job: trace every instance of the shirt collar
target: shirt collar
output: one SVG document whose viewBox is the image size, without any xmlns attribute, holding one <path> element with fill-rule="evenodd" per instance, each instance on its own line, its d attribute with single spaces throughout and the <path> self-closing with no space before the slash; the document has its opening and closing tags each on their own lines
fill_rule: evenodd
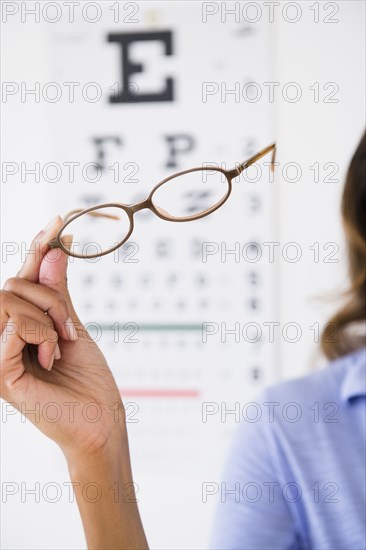
<svg viewBox="0 0 366 550">
<path fill-rule="evenodd" d="M 345 374 L 341 386 L 341 397 L 343 401 L 350 401 L 352 398 L 360 396 L 366 396 L 366 347 L 363 347 L 344 358 L 345 364 Z"/>
</svg>

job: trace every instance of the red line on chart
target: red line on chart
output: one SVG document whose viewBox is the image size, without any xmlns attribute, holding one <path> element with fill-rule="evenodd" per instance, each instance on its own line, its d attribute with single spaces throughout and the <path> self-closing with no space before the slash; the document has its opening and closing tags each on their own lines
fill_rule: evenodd
<svg viewBox="0 0 366 550">
<path fill-rule="evenodd" d="M 150 397 L 173 398 L 197 398 L 200 396 L 200 392 L 196 390 L 186 389 L 188 390 L 170 389 L 120 389 L 120 392 L 123 397 L 132 397 L 130 396 L 139 397 Z"/>
</svg>

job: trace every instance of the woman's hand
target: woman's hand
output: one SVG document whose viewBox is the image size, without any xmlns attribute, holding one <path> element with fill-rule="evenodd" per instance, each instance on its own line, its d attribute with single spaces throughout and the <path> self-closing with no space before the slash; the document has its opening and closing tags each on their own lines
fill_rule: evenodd
<svg viewBox="0 0 366 550">
<path fill-rule="evenodd" d="M 25 263 L 17 276 L 8 280 L 1 292 L 1 352 L 0 357 L 1 397 L 15 406 L 46 435 L 58 443 L 66 457 L 89 548 L 100 550 L 129 548 L 142 550 L 148 548 L 134 495 L 135 487 L 132 478 L 124 411 L 119 392 L 111 372 L 101 351 L 85 330 L 74 309 L 67 287 L 67 256 L 59 249 L 49 250 L 47 243 L 56 235 L 63 222 L 59 217 L 35 238 Z M 98 492 L 90 499 L 86 490 L 90 485 Z M 71 246 L 72 236 L 63 239 L 65 245 Z"/>
<path fill-rule="evenodd" d="M 47 244 L 56 234 L 63 222 L 58 216 L 47 230 L 39 233 L 32 243 L 31 251 L 17 276 L 7 280 L 1 294 L 1 397 L 10 402 L 23 413 L 46 435 L 59 444 L 67 458 L 78 454 L 84 457 L 89 453 L 94 453 L 103 448 L 115 433 L 117 437 L 125 425 L 123 408 L 118 389 L 103 354 L 88 334 L 76 314 L 67 287 L 67 256 L 59 249 L 49 250 Z M 71 245 L 72 237 L 64 238 L 65 243 Z"/>
</svg>

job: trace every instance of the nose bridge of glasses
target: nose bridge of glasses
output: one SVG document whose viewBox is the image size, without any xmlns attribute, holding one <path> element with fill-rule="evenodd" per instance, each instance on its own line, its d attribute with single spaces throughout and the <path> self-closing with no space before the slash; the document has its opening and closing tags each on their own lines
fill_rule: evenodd
<svg viewBox="0 0 366 550">
<path fill-rule="evenodd" d="M 151 209 L 151 200 L 148 198 L 140 202 L 129 206 L 130 211 L 134 214 L 136 212 L 145 209 Z"/>
</svg>

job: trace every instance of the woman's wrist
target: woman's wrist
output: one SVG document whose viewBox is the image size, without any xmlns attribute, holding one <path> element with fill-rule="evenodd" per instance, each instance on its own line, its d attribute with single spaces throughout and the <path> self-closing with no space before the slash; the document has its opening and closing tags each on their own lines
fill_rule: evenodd
<svg viewBox="0 0 366 550">
<path fill-rule="evenodd" d="M 66 444 L 61 446 L 70 471 L 79 470 L 86 463 L 93 467 L 102 461 L 109 461 L 121 453 L 125 453 L 129 454 L 128 447 L 128 439 L 125 410 L 121 400 L 116 400 L 112 405 L 102 408 L 102 413 L 97 423 L 93 425 L 94 429 L 84 438 L 74 438 Z M 88 421 L 83 418 L 84 422 Z"/>
<path fill-rule="evenodd" d="M 123 451 L 123 447 L 114 443 L 107 447 L 92 455 L 73 457 L 72 461 L 68 461 L 68 467 L 70 476 L 81 514 L 83 508 L 88 507 L 88 505 L 93 504 L 92 508 L 128 504 L 130 509 L 137 505 L 137 500 L 135 497 L 135 485 L 133 481 L 129 457 L 129 453 Z"/>
<path fill-rule="evenodd" d="M 138 488 L 132 477 L 128 445 L 127 432 L 125 426 L 110 437 L 104 446 L 92 452 L 84 453 L 70 453 L 66 455 L 71 480 L 85 531 L 88 547 L 100 550 L 129 548 L 144 549 L 148 548 L 139 514 L 136 495 Z"/>
<path fill-rule="evenodd" d="M 118 465 L 127 457 L 129 463 L 129 456 L 127 430 L 125 425 L 120 425 L 115 427 L 110 433 L 107 439 L 101 445 L 89 447 L 83 445 L 81 450 L 79 445 L 69 448 L 63 450 L 67 463 L 69 471 L 71 476 L 78 475 L 83 472 L 86 468 L 90 471 L 97 470 L 100 468 L 108 467 L 114 469 L 118 469 Z"/>
</svg>

